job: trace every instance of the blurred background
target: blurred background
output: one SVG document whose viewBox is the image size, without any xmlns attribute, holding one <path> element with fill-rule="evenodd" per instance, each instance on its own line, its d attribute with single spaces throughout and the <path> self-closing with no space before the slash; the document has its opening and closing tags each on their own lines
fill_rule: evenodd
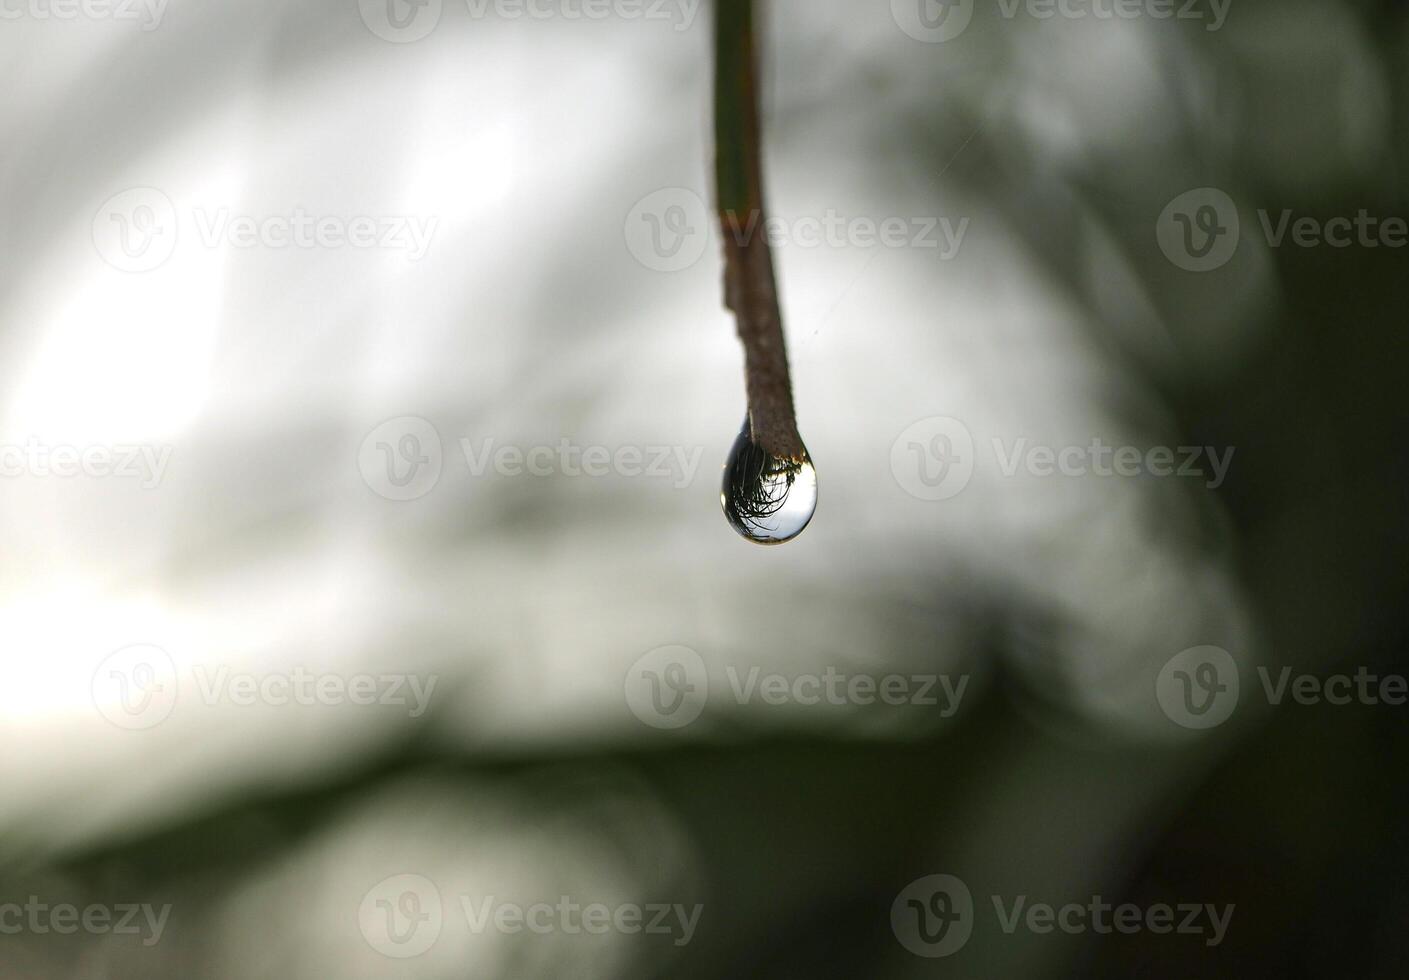
<svg viewBox="0 0 1409 980">
<path fill-rule="evenodd" d="M 799 418 L 821 485 L 816 519 L 796 542 L 767 550 L 739 540 L 719 513 L 719 470 L 744 414 L 742 356 L 720 299 L 719 233 L 709 225 L 709 5 L 692 0 L 303 0 L 299 3 L 11 0 L 0 15 L 0 325 L 0 978 L 1404 976 L 1408 960 L 1404 413 L 1409 10 L 1389 0 L 767 2 L 767 172 Z"/>
</svg>

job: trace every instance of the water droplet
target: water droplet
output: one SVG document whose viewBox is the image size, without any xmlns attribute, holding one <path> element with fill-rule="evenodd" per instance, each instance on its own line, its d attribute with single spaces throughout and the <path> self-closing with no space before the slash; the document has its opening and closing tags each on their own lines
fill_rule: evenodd
<svg viewBox="0 0 1409 980">
<path fill-rule="evenodd" d="M 817 481 L 815 469 L 804 447 L 800 459 L 772 455 L 753 440 L 747 418 L 725 464 L 721 501 L 725 515 L 736 531 L 748 540 L 765 545 L 781 544 L 794 538 L 804 530 L 815 512 L 817 500 Z"/>
</svg>

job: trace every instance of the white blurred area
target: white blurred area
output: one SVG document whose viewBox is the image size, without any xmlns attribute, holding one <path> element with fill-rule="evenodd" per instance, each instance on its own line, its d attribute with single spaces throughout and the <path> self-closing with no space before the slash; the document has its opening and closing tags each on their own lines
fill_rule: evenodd
<svg viewBox="0 0 1409 980">
<path fill-rule="evenodd" d="M 477 20 L 452 3 L 427 39 L 393 45 L 370 32 L 354 2 L 208 4 L 174 0 L 156 31 L 118 23 L 8 22 L 0 29 L 3 237 L 0 241 L 0 443 L 170 446 L 170 466 L 155 489 L 119 479 L 0 479 L 0 635 L 6 640 L 0 699 L 0 835 L 12 849 L 54 853 L 175 819 L 258 787 L 306 784 L 356 765 L 416 731 L 472 757 L 664 740 L 628 711 L 622 686 L 632 663 L 650 649 L 676 643 L 698 651 L 717 680 L 729 664 L 793 672 L 839 667 L 972 673 L 977 692 L 996 665 L 974 608 L 1039 616 L 1040 639 L 1014 628 L 999 647 L 1053 727 L 1092 723 L 1131 740 L 1174 737 L 1150 692 L 1161 666 L 1181 648 L 1212 643 L 1250 659 L 1256 638 L 1224 549 L 1193 547 L 1179 529 L 1218 518 L 1217 495 L 1157 481 L 1005 478 L 989 460 L 957 499 L 935 504 L 908 496 L 891 471 L 891 443 L 929 415 L 962 418 L 978 439 L 1183 445 L 1181 429 L 1126 355 L 1155 377 L 1221 371 L 1243 348 L 1277 295 L 1255 242 L 1240 253 L 1242 294 L 1226 296 L 1198 335 L 1176 335 L 1160 313 L 1180 286 L 1174 270 L 1152 267 L 1153 219 L 1178 191 L 1231 178 L 1185 156 L 1185 128 L 1212 117 L 1231 142 L 1240 138 L 1238 110 L 1196 86 L 1198 59 L 1165 24 L 976 24 L 966 45 L 926 46 L 899 32 L 884 5 L 779 3 L 772 19 L 770 178 L 775 213 L 968 217 L 962 251 L 949 262 L 920 250 L 785 247 L 778 255 L 802 429 L 818 467 L 822 505 L 797 542 L 767 551 L 736 540 L 718 510 L 717 472 L 743 414 L 741 355 L 720 302 L 715 248 L 683 273 L 644 269 L 625 246 L 622 223 L 635 202 L 662 187 L 707 192 L 707 24 Z M 466 802 L 466 827 L 403 787 L 325 832 L 294 865 L 265 875 L 224 909 L 231 964 L 278 912 L 259 893 L 341 908 L 361 884 L 336 877 L 416 813 L 414 863 L 442 864 L 449 888 L 508 843 L 525 853 L 502 877 L 530 890 L 545 876 L 571 880 L 565 853 L 639 897 L 661 884 L 574 824 L 543 849 L 509 815 Z M 204 705 L 191 673 L 200 664 L 242 671 L 407 672 L 439 677 L 433 709 L 418 720 L 392 708 Z M 407 215 L 437 220 L 430 252 L 204 246 L 190 216 L 223 208 L 244 215 Z M 506 445 L 680 446 L 704 453 L 695 481 L 470 476 L 457 441 Z M 379 423 L 405 415 L 430 419 L 446 444 L 445 472 L 433 492 L 407 503 L 379 497 L 358 472 L 359 445 Z M 94 250 L 93 217 L 112 195 L 137 186 L 161 189 L 178 212 L 181 236 L 169 261 L 149 273 L 114 269 Z M 138 643 L 167 651 L 179 682 L 170 716 L 146 730 L 115 727 L 94 704 L 94 673 L 110 654 Z M 809 714 L 721 704 L 674 738 L 708 741 L 779 729 L 907 739 L 925 725 L 857 710 Z M 292 951 L 271 945 L 228 976 L 313 976 L 343 955 L 343 924 Z M 1141 255 L 1103 217 L 1087 181 L 1115 170 L 1128 182 L 1102 189 L 1151 224 Z M 630 807 L 666 865 L 688 863 L 669 811 L 637 792 Z M 1087 306 L 1035 251 L 1029 221 L 1059 248 L 1099 304 Z M 1358 73 L 1343 105 L 1368 140 L 1381 81 Z M 1268 152 L 1292 182 L 1323 179 L 1350 161 Z M 1251 19 L 1226 31 L 1255 69 L 1262 28 Z M 1320 55 L 1356 65 L 1362 40 L 1347 28 Z M 426 959 L 412 976 L 466 975 Z M 610 951 L 579 975 L 612 975 Z M 338 976 L 381 975 L 348 961 Z"/>
<path fill-rule="evenodd" d="M 700 874 L 688 842 L 665 809 L 638 783 L 617 773 L 603 783 L 572 782 L 551 786 L 489 784 L 450 790 L 432 780 L 395 782 L 305 847 L 295 860 L 258 876 L 217 909 L 219 962 L 230 964 L 230 978 L 286 975 L 290 963 L 337 964 L 340 976 L 375 979 L 403 966 L 419 977 L 554 975 L 569 962 L 574 976 L 612 978 L 651 961 L 658 967 L 680 953 L 701 896 L 693 882 Z M 580 912 L 566 911 L 566 930 L 534 929 L 551 921 L 546 912 L 527 913 L 527 922 L 511 933 L 489 927 L 488 909 L 599 904 L 614 913 L 628 902 L 651 907 L 642 930 L 656 917 L 655 906 L 670 906 L 657 933 L 621 934 L 584 928 Z M 424 942 L 425 951 L 402 959 L 386 928 L 382 896 L 397 899 L 406 883 L 417 896 L 420 927 L 403 925 L 402 943 Z M 309 907 L 345 913 L 308 919 Z M 406 868 L 426 869 L 416 880 L 405 880 Z M 308 922 L 307 930 L 289 930 L 287 922 Z M 675 908 L 685 909 L 683 926 Z"/>
</svg>

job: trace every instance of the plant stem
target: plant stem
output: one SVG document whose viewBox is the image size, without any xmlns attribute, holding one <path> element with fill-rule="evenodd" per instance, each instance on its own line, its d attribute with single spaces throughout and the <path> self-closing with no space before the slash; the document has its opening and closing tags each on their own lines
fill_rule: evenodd
<svg viewBox="0 0 1409 980">
<path fill-rule="evenodd" d="M 764 202 L 758 84 L 759 62 L 754 19 L 754 0 L 715 0 L 715 88 L 716 200 L 724 244 L 724 304 L 735 314 L 738 335 L 743 345 L 750 428 L 753 439 L 772 455 L 799 460 L 806 454 L 797 428 L 773 262 L 767 238 Z"/>
</svg>

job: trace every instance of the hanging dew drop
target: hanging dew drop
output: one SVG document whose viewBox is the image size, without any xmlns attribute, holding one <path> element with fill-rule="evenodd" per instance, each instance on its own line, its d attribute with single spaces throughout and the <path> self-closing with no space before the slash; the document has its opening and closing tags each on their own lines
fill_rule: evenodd
<svg viewBox="0 0 1409 980">
<path fill-rule="evenodd" d="M 760 89 L 760 45 L 754 33 L 754 0 L 719 0 L 715 4 L 715 199 L 724 245 L 724 306 L 734 314 L 736 331 L 743 348 L 748 416 L 725 464 L 721 501 L 726 518 L 741 537 L 768 546 L 791 541 L 807 527 L 817 507 L 817 481 L 814 466 L 798 433 L 776 275 L 768 235 L 740 234 L 741 228 L 767 227 L 763 188 Z"/>
<path fill-rule="evenodd" d="M 804 447 L 799 458 L 778 457 L 766 450 L 753 439 L 747 418 L 725 464 L 721 501 L 724 512 L 731 525 L 744 538 L 759 544 L 774 545 L 790 541 L 804 530 L 813 516 L 817 502 L 817 481 L 815 469 Z"/>
</svg>

